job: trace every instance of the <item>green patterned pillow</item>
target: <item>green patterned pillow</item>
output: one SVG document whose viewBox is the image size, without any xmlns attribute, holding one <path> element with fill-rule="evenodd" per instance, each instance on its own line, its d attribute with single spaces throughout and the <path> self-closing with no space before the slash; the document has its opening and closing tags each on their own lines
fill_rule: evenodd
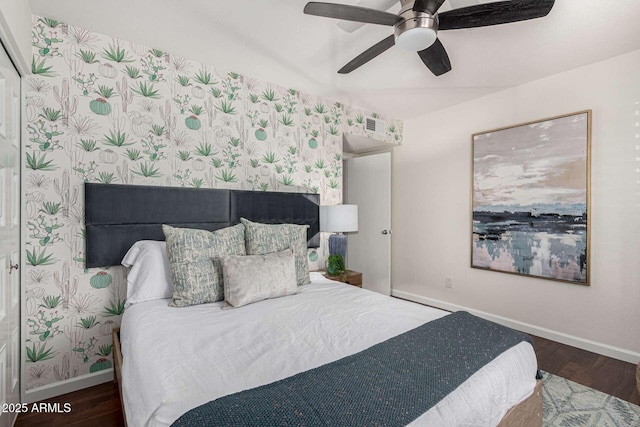
<svg viewBox="0 0 640 427">
<path fill-rule="evenodd" d="M 245 227 L 245 236 L 246 250 L 248 255 L 258 255 L 279 252 L 290 248 L 293 252 L 295 257 L 296 279 L 298 285 L 310 284 L 309 269 L 307 255 L 307 225 L 285 224 L 265 224 L 252 222 L 242 217 L 241 222 Z"/>
<path fill-rule="evenodd" d="M 244 227 L 241 223 L 234 226 L 214 231 L 171 227 L 166 225 L 162 226 L 166 239 L 166 246 L 174 288 L 172 301 L 169 305 L 175 307 L 182 307 L 224 300 L 223 275 L 220 257 L 227 255 L 245 255 Z"/>
</svg>

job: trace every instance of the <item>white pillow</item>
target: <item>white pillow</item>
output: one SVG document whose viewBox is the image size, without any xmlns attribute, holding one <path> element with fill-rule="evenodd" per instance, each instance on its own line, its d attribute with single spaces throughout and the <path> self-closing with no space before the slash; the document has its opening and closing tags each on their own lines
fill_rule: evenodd
<svg viewBox="0 0 640 427">
<path fill-rule="evenodd" d="M 224 282 L 224 292 L 225 300 L 231 307 L 238 307 L 267 299 L 295 294 L 297 290 L 296 270 L 294 253 L 289 249 L 284 251 L 261 255 L 248 255 L 244 256 L 234 255 L 222 256 L 221 260 Z"/>
<path fill-rule="evenodd" d="M 126 267 L 131 267 L 127 276 L 127 297 L 125 308 L 137 303 L 153 300 L 171 298 L 173 293 L 173 284 L 169 267 L 169 263 L 166 251 L 166 243 L 163 241 L 157 241 L 143 240 L 135 243 L 129 250 L 122 260 L 122 264 Z"/>
</svg>

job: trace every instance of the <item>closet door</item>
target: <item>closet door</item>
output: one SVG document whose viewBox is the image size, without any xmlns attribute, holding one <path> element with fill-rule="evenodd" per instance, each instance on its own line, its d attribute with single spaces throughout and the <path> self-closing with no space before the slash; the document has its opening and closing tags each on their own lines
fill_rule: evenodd
<svg viewBox="0 0 640 427">
<path fill-rule="evenodd" d="M 390 295 L 391 285 L 391 152 L 367 155 L 347 160 L 345 168 L 346 174 L 346 192 L 345 203 L 358 205 L 358 232 L 347 234 L 348 243 L 347 250 L 347 268 L 357 271 L 362 273 L 362 287 L 386 295 Z"/>
<path fill-rule="evenodd" d="M 4 49 L 0 46 L 0 408 L 11 409 L 4 406 L 19 403 L 21 354 L 20 347 L 20 255 L 21 206 L 20 177 L 20 78 Z M 16 418 L 16 412 L 3 410 L 0 414 L 0 426 L 10 426 Z"/>
</svg>

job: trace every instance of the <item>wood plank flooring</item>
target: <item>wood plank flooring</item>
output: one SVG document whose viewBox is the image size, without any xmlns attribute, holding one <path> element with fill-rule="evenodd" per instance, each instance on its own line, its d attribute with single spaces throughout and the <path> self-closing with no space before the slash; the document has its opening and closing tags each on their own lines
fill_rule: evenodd
<svg viewBox="0 0 640 427">
<path fill-rule="evenodd" d="M 636 365 L 583 350 L 538 337 L 532 336 L 540 370 L 564 377 L 578 383 L 601 391 L 640 406 L 640 397 L 636 384 Z"/>
<path fill-rule="evenodd" d="M 14 427 L 64 427 L 68 426 L 119 427 L 124 425 L 118 388 L 116 383 L 109 382 L 103 384 L 46 400 L 47 403 L 58 403 L 63 404 L 68 402 L 72 405 L 71 412 L 64 414 L 31 413 L 19 415 Z"/>
<path fill-rule="evenodd" d="M 635 379 L 635 365 L 617 360 L 534 336 L 536 352 L 540 369 L 569 379 L 576 382 L 599 390 L 640 406 L 640 396 L 637 391 Z M 51 427 L 84 426 L 117 427 L 124 425 L 117 385 L 110 382 L 51 399 L 45 402 L 72 403 L 72 411 L 67 414 L 41 414 L 35 413 L 19 415 L 15 427 Z"/>
</svg>

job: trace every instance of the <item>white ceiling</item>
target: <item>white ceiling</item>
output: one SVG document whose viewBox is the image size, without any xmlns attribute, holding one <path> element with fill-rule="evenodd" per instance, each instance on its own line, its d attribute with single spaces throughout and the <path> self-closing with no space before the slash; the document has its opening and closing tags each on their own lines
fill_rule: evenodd
<svg viewBox="0 0 640 427">
<path fill-rule="evenodd" d="M 337 26 L 339 21 L 302 14 L 305 0 L 83 0 L 29 0 L 34 14 L 53 18 L 97 32 L 161 49 L 183 57 L 230 70 L 277 84 L 332 98 L 396 118 L 407 119 L 507 88 L 640 49 L 640 0 L 617 0 L 605 3 L 601 0 L 558 0 L 547 18 L 478 29 L 443 31 L 438 36 L 449 52 L 453 71 L 440 77 L 433 76 L 424 66 L 416 54 L 393 48 L 349 75 L 338 75 L 336 71 L 363 51 L 392 33 L 392 28 L 367 24 L 350 33 Z M 440 11 L 466 4 L 487 3 L 491 0 L 448 0 Z M 346 4 L 393 4 L 388 0 L 334 0 Z M 395 13 L 399 8 L 399 2 L 388 10 Z"/>
</svg>

